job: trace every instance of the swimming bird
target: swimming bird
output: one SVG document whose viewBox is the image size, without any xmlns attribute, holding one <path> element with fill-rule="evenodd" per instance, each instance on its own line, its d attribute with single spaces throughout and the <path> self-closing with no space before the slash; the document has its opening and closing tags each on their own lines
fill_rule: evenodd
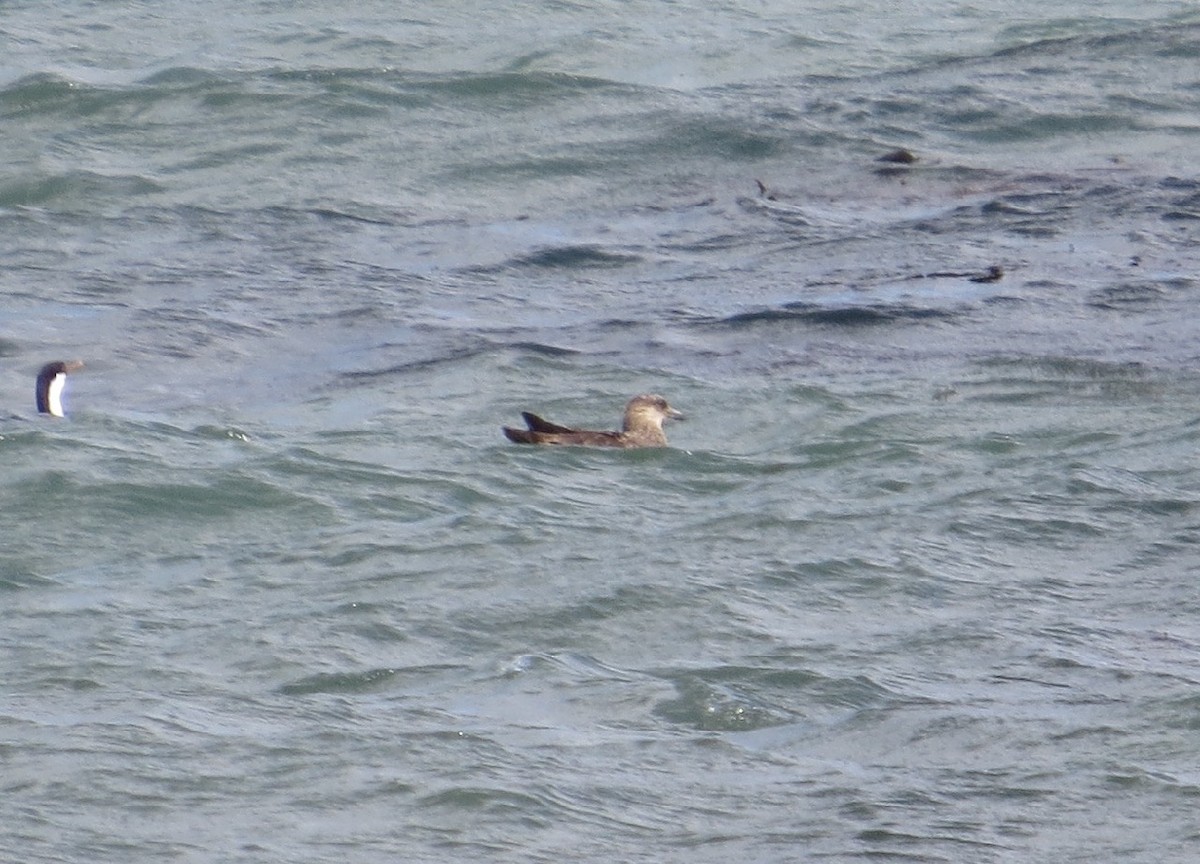
<svg viewBox="0 0 1200 864">
<path fill-rule="evenodd" d="M 584 430 L 558 425 L 529 412 L 521 412 L 528 429 L 502 428 L 506 437 L 516 443 L 542 445 L 567 445 L 629 448 L 666 446 L 667 442 L 663 429 L 663 422 L 668 419 L 684 420 L 684 415 L 669 405 L 663 396 L 651 394 L 634 396 L 626 405 L 621 432 Z"/>
<path fill-rule="evenodd" d="M 76 360 L 51 362 L 42 367 L 37 378 L 35 395 L 38 412 L 60 417 L 64 416 L 61 398 L 66 381 L 67 373 L 83 368 L 83 362 Z"/>
</svg>

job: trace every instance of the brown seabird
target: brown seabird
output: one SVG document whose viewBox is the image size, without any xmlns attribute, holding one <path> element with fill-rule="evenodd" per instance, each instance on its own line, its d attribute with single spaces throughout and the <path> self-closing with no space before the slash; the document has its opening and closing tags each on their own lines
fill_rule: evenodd
<svg viewBox="0 0 1200 864">
<path fill-rule="evenodd" d="M 43 366 L 37 377 L 35 395 L 38 413 L 46 413 L 56 417 L 64 417 L 61 398 L 68 374 L 84 367 L 81 360 L 50 362 Z"/>
<path fill-rule="evenodd" d="M 664 397 L 652 394 L 642 394 L 631 399 L 626 407 L 621 431 L 604 431 L 582 430 L 551 423 L 532 413 L 521 412 L 529 429 L 502 428 L 508 440 L 521 444 L 593 446 L 627 448 L 666 446 L 667 442 L 662 426 L 665 419 L 683 419 L 683 414 L 670 406 Z"/>
</svg>

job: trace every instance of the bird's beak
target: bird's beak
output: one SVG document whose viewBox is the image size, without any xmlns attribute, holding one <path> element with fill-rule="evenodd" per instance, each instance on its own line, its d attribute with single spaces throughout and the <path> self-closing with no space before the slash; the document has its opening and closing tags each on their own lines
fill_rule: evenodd
<svg viewBox="0 0 1200 864">
<path fill-rule="evenodd" d="M 68 373 L 77 371 L 80 369 L 84 368 L 85 364 L 80 360 L 70 360 L 68 361 L 64 361 L 64 367 Z"/>
<path fill-rule="evenodd" d="M 674 408 L 668 408 L 667 416 L 673 420 L 682 421 L 687 419 L 686 415 L 680 411 Z"/>
</svg>

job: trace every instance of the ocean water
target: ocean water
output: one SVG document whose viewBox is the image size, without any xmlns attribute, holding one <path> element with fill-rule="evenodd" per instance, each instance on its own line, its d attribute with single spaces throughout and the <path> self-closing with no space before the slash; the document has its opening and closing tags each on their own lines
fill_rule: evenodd
<svg viewBox="0 0 1200 864">
<path fill-rule="evenodd" d="M 1200 291 L 1200 13 L 1193 2 L 994 3 L 568 2 L 118 4 L 58 2 L 0 5 L 0 856 L 25 862 L 852 862 L 1192 862 L 1200 848 L 1200 345 L 1194 310 Z M 528 409 L 567 423 L 611 429 L 631 394 L 660 391 L 688 415 L 662 451 L 517 448 L 499 433 Z M 33 375 L 45 360 L 79 358 L 62 421 L 34 414 Z M 916 162 L 879 161 L 901 148 Z"/>
</svg>

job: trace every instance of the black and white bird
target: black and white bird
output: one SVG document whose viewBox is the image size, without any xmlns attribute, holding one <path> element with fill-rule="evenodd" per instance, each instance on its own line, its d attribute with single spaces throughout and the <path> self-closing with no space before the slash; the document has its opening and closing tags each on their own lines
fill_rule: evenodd
<svg viewBox="0 0 1200 864">
<path fill-rule="evenodd" d="M 82 369 L 84 364 L 78 360 L 50 362 L 43 366 L 38 375 L 36 385 L 36 402 L 38 412 L 49 414 L 56 417 L 63 417 L 62 396 L 68 373 Z"/>
</svg>

